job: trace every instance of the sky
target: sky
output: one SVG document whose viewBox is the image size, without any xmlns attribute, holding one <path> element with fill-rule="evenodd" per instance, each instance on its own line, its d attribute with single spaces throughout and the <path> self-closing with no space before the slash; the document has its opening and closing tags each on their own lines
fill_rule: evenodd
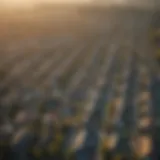
<svg viewBox="0 0 160 160">
<path fill-rule="evenodd" d="M 38 3 L 43 2 L 49 2 L 60 3 L 64 3 L 65 1 L 65 3 L 69 2 L 67 3 L 73 3 L 71 2 L 76 3 L 80 3 L 91 2 L 96 0 L 0 0 L 0 5 L 4 4 L 2 5 L 13 6 L 31 6 Z M 103 2 L 107 1 L 109 2 L 113 1 L 111 2 L 115 1 L 119 3 L 119 2 L 122 3 L 127 0 L 103 0 Z M 100 0 L 98 0 L 97 1 L 98 2 Z"/>
<path fill-rule="evenodd" d="M 69 2 L 88 2 L 92 0 L 0 0 L 1 2 L 2 3 L 8 5 L 31 5 L 36 4 L 42 2 L 54 2 L 58 3 Z"/>
</svg>

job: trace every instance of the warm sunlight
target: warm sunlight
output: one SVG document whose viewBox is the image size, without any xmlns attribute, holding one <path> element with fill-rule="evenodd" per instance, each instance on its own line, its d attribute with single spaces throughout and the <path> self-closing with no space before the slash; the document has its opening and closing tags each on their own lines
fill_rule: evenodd
<svg viewBox="0 0 160 160">
<path fill-rule="evenodd" d="M 101 3 L 106 4 L 115 3 L 122 4 L 126 2 L 128 0 L 1 0 L 0 3 L 1 6 L 14 6 L 19 7 L 24 6 L 22 7 L 32 6 L 36 4 L 43 3 L 91 3 L 89 2 L 98 3 L 96 4 Z"/>
<path fill-rule="evenodd" d="M 46 2 L 53 3 L 73 3 L 71 2 L 76 3 L 88 2 L 92 0 L 1 0 L 0 4 L 1 3 L 8 6 L 14 6 L 12 5 L 17 6 L 24 6 L 33 5 L 43 2 L 48 3 Z"/>
</svg>

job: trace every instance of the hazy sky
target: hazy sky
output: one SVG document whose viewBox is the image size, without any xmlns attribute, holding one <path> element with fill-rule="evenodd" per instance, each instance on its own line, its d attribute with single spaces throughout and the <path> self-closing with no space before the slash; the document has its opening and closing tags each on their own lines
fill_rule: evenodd
<svg viewBox="0 0 160 160">
<path fill-rule="evenodd" d="M 77 3 L 82 2 L 88 2 L 93 0 L 0 0 L 1 2 L 0 3 L 2 3 L 8 5 L 21 5 L 34 4 L 42 2 L 54 2 L 58 3 L 69 2 L 79 2 Z"/>
<path fill-rule="evenodd" d="M 52 2 L 61 3 L 66 2 L 64 3 L 69 2 L 71 3 L 72 2 L 76 3 L 74 2 L 78 3 L 91 2 L 96 0 L 0 0 L 0 6 L 1 4 L 8 5 L 13 6 L 11 5 L 18 6 L 23 6 L 27 5 L 25 6 L 36 4 L 42 2 Z M 104 3 L 106 1 L 111 2 L 120 2 L 120 3 L 125 1 L 127 0 L 103 0 Z M 97 0 L 98 3 L 99 0 Z"/>
</svg>

